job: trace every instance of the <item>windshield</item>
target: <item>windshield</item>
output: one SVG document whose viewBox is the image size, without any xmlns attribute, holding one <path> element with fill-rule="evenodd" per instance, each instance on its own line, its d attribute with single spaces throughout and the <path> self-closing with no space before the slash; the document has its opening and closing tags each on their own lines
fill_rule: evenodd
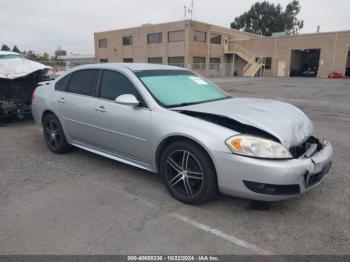
<svg viewBox="0 0 350 262">
<path fill-rule="evenodd" d="M 6 59 L 19 58 L 23 58 L 22 55 L 18 54 L 8 54 L 4 55 L 0 55 L 0 59 Z"/>
<path fill-rule="evenodd" d="M 189 71 L 181 70 L 152 70 L 150 71 L 143 71 L 137 74 L 153 96 L 160 104 L 166 107 L 172 107 L 189 105 L 224 99 L 231 98 L 224 91 L 205 79 L 196 75 Z"/>
</svg>

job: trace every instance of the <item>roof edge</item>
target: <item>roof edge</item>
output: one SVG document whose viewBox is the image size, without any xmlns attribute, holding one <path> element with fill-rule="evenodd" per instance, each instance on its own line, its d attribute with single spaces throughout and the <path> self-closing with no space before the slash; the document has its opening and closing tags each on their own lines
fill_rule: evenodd
<svg viewBox="0 0 350 262">
<path fill-rule="evenodd" d="M 146 24 L 138 26 L 128 27 L 116 29 L 102 31 L 94 32 L 94 34 L 107 33 L 115 31 L 129 30 L 132 29 L 139 29 L 145 27 L 159 26 L 162 25 L 180 23 L 184 23 L 184 27 L 186 22 L 186 21 L 190 21 L 188 20 L 175 20 L 177 21 L 173 21 L 158 23 L 154 23 Z M 195 23 L 203 24 L 204 25 L 213 26 L 227 30 L 229 30 L 235 32 L 241 33 L 252 36 L 257 37 L 261 37 L 260 35 L 248 32 L 241 31 L 236 29 L 232 29 L 232 28 L 209 23 L 196 20 L 190 20 Z"/>
<path fill-rule="evenodd" d="M 253 38 L 248 40 L 253 40 L 270 39 L 277 39 L 284 38 L 297 37 L 310 36 L 314 36 L 331 34 L 348 33 L 350 33 L 350 30 L 344 30 L 340 31 L 334 31 L 315 33 L 306 33 L 294 35 L 273 36 L 264 36 L 256 38 Z M 230 42 L 241 41 L 247 40 L 249 39 L 232 39 Z"/>
</svg>

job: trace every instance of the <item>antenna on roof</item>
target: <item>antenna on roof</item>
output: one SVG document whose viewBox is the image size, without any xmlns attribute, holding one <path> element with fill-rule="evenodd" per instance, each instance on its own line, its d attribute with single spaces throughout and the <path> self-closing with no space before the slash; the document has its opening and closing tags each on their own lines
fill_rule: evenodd
<svg viewBox="0 0 350 262">
<path fill-rule="evenodd" d="M 188 13 L 190 17 L 190 21 L 192 21 L 193 17 L 193 7 L 194 5 L 193 0 L 191 0 L 190 8 L 188 8 Z"/>
<path fill-rule="evenodd" d="M 191 2 L 189 6 L 189 8 L 186 4 L 184 7 L 185 20 L 185 24 L 187 25 L 190 25 L 192 21 L 193 17 L 193 7 L 194 5 L 193 0 L 191 0 Z"/>
</svg>

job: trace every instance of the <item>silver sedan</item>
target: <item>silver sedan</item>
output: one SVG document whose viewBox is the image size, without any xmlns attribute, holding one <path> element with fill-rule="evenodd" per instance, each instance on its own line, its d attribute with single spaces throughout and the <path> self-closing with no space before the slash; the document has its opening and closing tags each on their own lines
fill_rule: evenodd
<svg viewBox="0 0 350 262">
<path fill-rule="evenodd" d="M 275 201 L 288 199 L 304 193 L 318 185 L 331 166 L 332 148 L 331 143 L 315 138 L 312 123 L 304 113 L 292 105 L 278 101 L 232 97 L 209 81 L 193 72 L 182 68 L 162 65 L 140 64 L 97 64 L 77 67 L 54 81 L 40 83 L 33 95 L 32 111 L 35 121 L 42 126 L 45 140 L 49 149 L 58 154 L 68 152 L 73 146 L 141 168 L 154 172 L 159 172 L 170 194 L 177 199 L 187 204 L 199 204 L 210 200 L 220 191 L 225 194 L 262 201 Z"/>
</svg>

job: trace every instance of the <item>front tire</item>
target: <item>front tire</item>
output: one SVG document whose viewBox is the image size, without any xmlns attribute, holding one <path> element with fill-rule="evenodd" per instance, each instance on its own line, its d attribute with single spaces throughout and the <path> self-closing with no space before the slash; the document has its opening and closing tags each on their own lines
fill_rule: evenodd
<svg viewBox="0 0 350 262">
<path fill-rule="evenodd" d="M 48 114 L 44 117 L 43 122 L 43 128 L 44 138 L 47 145 L 50 150 L 51 151 L 57 154 L 62 154 L 67 152 L 70 151 L 71 147 L 68 143 L 65 137 L 64 132 L 59 120 L 55 115 L 51 114 Z"/>
<path fill-rule="evenodd" d="M 214 198 L 217 193 L 217 182 L 216 173 L 210 158 L 204 150 L 193 142 L 185 141 L 178 141 L 171 144 L 163 151 L 160 161 L 160 171 L 163 181 L 171 195 L 178 200 L 187 204 L 196 205 L 207 202 Z"/>
</svg>

